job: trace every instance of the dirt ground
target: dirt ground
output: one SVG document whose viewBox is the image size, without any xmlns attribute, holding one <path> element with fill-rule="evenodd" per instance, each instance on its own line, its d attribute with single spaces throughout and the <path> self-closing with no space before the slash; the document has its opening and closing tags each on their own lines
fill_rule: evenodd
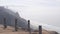
<svg viewBox="0 0 60 34">
<path fill-rule="evenodd" d="M 18 32 L 14 31 L 14 28 L 9 26 L 5 29 L 4 30 L 3 25 L 0 25 L 0 34 L 28 34 L 30 33 L 23 30 L 22 29 L 17 31 Z M 42 30 L 42 34 L 51 34 L 49 32 L 44 30 L 43 32 Z M 33 32 L 30 34 L 40 34 L 37 32 Z"/>
</svg>

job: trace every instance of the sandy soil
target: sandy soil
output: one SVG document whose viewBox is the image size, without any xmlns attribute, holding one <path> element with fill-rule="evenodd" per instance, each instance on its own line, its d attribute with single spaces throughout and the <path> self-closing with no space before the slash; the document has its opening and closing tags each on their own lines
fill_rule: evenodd
<svg viewBox="0 0 60 34">
<path fill-rule="evenodd" d="M 30 33 L 23 30 L 22 29 L 17 31 L 18 32 L 14 31 L 14 28 L 9 26 L 5 29 L 3 29 L 3 25 L 0 25 L 0 34 L 28 34 Z M 43 29 L 42 34 L 50 34 L 49 31 L 44 30 Z M 32 34 L 38 34 L 38 32 L 32 32 Z"/>
</svg>

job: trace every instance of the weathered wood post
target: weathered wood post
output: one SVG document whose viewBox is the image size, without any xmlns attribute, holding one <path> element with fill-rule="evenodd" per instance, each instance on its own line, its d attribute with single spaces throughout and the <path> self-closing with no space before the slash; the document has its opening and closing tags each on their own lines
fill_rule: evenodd
<svg viewBox="0 0 60 34">
<path fill-rule="evenodd" d="M 42 26 L 39 26 L 39 34 L 42 34 Z"/>
<path fill-rule="evenodd" d="M 30 24 L 30 20 L 28 20 L 28 28 L 29 34 L 31 34 Z"/>
<path fill-rule="evenodd" d="M 7 27 L 6 18 L 4 18 L 4 29 L 8 28 Z"/>
<path fill-rule="evenodd" d="M 15 19 L 15 31 L 17 31 L 17 19 Z"/>
</svg>

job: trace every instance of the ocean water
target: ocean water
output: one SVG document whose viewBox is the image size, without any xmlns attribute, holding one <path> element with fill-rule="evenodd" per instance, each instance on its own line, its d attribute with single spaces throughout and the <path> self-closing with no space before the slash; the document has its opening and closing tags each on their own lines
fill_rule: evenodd
<svg viewBox="0 0 60 34">
<path fill-rule="evenodd" d="M 53 25 L 45 24 L 37 22 L 35 22 L 31 21 L 31 25 L 33 25 L 32 28 L 34 29 L 38 29 L 38 26 L 41 25 L 43 29 L 52 31 L 56 31 L 56 32 L 60 33 L 60 27 L 55 26 Z"/>
</svg>

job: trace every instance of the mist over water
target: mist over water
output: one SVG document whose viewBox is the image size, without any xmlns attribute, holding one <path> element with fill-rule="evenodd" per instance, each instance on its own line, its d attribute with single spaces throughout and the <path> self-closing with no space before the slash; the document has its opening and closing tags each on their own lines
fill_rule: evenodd
<svg viewBox="0 0 60 34">
<path fill-rule="evenodd" d="M 21 24 L 23 24 L 24 23 L 23 20 L 25 21 L 24 19 L 26 19 L 26 20 L 30 20 L 31 22 L 30 23 L 31 23 L 31 28 L 33 28 L 33 29 L 38 29 L 38 26 L 41 25 L 43 27 L 43 29 L 46 29 L 46 30 L 56 31 L 60 33 L 60 28 L 58 23 L 59 23 L 59 17 L 58 17 L 60 14 L 58 12 L 53 13 L 52 11 L 50 14 L 48 11 L 47 13 L 41 12 L 39 13 L 39 11 L 36 12 L 29 11 L 29 12 L 24 12 L 24 10 L 20 12 L 20 11 L 16 11 L 16 12 L 14 12 L 15 10 L 12 9 L 11 8 L 7 8 L 13 10 L 13 12 L 9 10 L 5 9 L 7 13 L 5 13 L 6 15 L 10 14 L 10 15 L 12 15 L 17 17 L 19 16 L 20 17 L 24 18 L 23 20 L 20 18 L 22 21 L 21 21 Z M 4 11 L 3 12 L 1 11 L 1 13 L 0 14 L 2 14 L 3 13 L 4 14 Z M 24 27 L 24 25 L 21 25 L 22 27 Z M 13 25 L 11 21 L 11 24 Z M 56 22 L 58 25 L 56 25 Z M 27 23 L 25 22 L 25 24 Z M 9 13 L 7 14 L 7 13 Z M 17 13 L 15 14 L 15 13 Z M 18 14 L 16 15 L 16 14 Z M 7 17 L 8 18 L 8 16 Z M 4 9 L 3 10 L 4 10 Z M 35 10 L 34 10 L 35 11 Z M 47 15 L 48 14 L 48 15 Z M 11 16 L 10 16 L 11 17 Z M 14 17 L 13 17 L 14 18 Z M 9 22 L 9 21 L 8 21 Z M 19 23 L 19 22 L 18 22 Z M 57 23 L 58 22 L 58 23 Z M 9 24 L 9 23 L 8 23 Z M 26 26 L 27 26 L 27 25 Z"/>
<path fill-rule="evenodd" d="M 33 28 L 34 29 L 38 29 L 38 26 L 41 25 L 42 25 L 43 28 L 48 30 L 52 30 L 56 31 L 60 33 L 60 0 L 5 0 L 7 1 L 3 0 L 0 0 L 0 6 L 4 6 L 6 8 L 11 9 L 14 13 L 18 12 L 20 17 L 25 18 L 23 19 L 30 20 L 31 21 L 31 25 L 34 25 L 32 26 Z M 9 13 L 11 14 L 10 11 Z M 14 15 L 13 12 L 12 14 Z M 8 12 L 8 11 L 7 10 L 7 12 Z"/>
<path fill-rule="evenodd" d="M 34 29 L 38 29 L 39 25 L 41 25 L 43 29 L 53 31 L 59 32 L 60 34 L 60 27 L 52 25 L 41 23 L 35 21 L 31 21 L 31 25 L 33 25 L 32 29 L 33 28 Z"/>
<path fill-rule="evenodd" d="M 33 7 L 33 8 L 31 8 L 30 7 L 25 9 L 25 8 L 17 11 L 15 11 L 19 13 L 20 17 L 21 17 L 27 20 L 31 20 L 31 23 L 35 29 L 38 29 L 38 27 L 39 25 L 42 25 L 43 28 L 47 30 L 53 30 L 53 31 L 56 31 L 60 33 L 60 24 L 59 23 L 60 23 L 59 19 L 60 20 L 60 12 L 58 11 L 59 9 L 56 8 L 54 9 L 53 7 L 52 9 L 48 9 L 46 8 L 46 9 L 45 8 L 44 9 L 38 8 L 35 7 L 35 8 Z M 10 8 L 11 9 L 11 8 Z M 36 8 L 36 9 L 35 8 Z M 35 10 L 34 10 L 35 9 Z M 13 11 L 14 11 L 14 10 Z"/>
</svg>

